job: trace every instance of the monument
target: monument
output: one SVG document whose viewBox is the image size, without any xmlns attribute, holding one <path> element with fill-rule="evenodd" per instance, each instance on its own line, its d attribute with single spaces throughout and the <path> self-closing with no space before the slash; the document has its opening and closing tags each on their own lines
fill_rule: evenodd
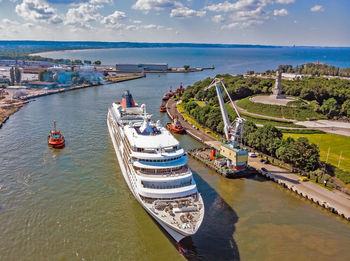
<svg viewBox="0 0 350 261">
<path fill-rule="evenodd" d="M 272 89 L 272 94 L 268 96 L 264 95 L 256 96 L 249 98 L 253 102 L 267 104 L 278 105 L 283 106 L 287 106 L 287 102 L 294 101 L 295 99 L 291 97 L 287 97 L 283 95 L 282 94 L 282 74 L 281 72 L 277 70 L 276 73 L 276 78 L 275 85 Z"/>
<path fill-rule="evenodd" d="M 276 72 L 276 78 L 275 87 L 271 89 L 273 94 L 271 96 L 277 99 L 285 99 L 286 97 L 282 95 L 282 74 L 278 69 Z"/>
</svg>

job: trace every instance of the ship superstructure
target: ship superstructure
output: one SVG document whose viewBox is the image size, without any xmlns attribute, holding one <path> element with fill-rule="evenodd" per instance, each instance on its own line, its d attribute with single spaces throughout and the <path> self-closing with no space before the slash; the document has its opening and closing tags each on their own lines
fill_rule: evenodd
<svg viewBox="0 0 350 261">
<path fill-rule="evenodd" d="M 123 175 L 131 191 L 139 202 L 152 217 L 178 242 L 183 238 L 195 234 L 202 222 L 204 214 L 204 206 L 202 198 L 198 191 L 190 169 L 187 165 L 187 156 L 177 140 L 171 135 L 169 131 L 158 122 L 152 122 L 151 115 L 147 114 L 145 105 L 137 106 L 128 90 L 123 95 L 120 103 L 116 102 L 109 108 L 107 122 L 109 130 Z"/>
</svg>

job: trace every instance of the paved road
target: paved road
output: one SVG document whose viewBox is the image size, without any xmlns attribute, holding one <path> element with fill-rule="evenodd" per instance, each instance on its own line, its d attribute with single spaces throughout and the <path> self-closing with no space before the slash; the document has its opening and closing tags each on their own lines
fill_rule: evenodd
<svg viewBox="0 0 350 261">
<path fill-rule="evenodd" d="M 289 172 L 276 166 L 268 164 L 263 164 L 259 158 L 249 158 L 249 165 L 259 170 L 263 167 L 268 171 L 270 175 L 279 180 L 279 183 L 282 182 L 286 184 L 289 188 L 293 187 L 293 190 L 297 190 L 310 198 L 316 199 L 317 201 L 321 202 L 327 206 L 335 208 L 335 209 L 346 217 L 350 217 L 350 197 L 342 192 L 336 190 L 332 191 L 326 189 L 310 181 L 303 182 L 299 180 L 299 176 Z"/>
</svg>

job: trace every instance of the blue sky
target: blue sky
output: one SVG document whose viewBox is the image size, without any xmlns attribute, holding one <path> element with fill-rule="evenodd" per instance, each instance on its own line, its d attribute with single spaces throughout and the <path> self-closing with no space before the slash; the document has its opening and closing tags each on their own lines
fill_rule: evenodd
<svg viewBox="0 0 350 261">
<path fill-rule="evenodd" d="M 232 44 L 306 45 L 329 46 L 350 46 L 350 0 L 344 0 L 77 0 L 0 0 L 0 40 L 66 40 L 164 42 L 226 43 Z"/>
</svg>

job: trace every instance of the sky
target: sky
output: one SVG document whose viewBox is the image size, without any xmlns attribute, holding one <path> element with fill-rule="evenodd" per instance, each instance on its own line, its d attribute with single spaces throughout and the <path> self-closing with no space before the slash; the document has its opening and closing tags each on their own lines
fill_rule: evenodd
<svg viewBox="0 0 350 261">
<path fill-rule="evenodd" d="M 323 46 L 350 46 L 350 0 L 0 0 L 0 40 L 7 40 L 103 41 L 164 42 L 210 43 L 241 44 L 281 45 L 290 46 L 294 45 Z"/>
</svg>

